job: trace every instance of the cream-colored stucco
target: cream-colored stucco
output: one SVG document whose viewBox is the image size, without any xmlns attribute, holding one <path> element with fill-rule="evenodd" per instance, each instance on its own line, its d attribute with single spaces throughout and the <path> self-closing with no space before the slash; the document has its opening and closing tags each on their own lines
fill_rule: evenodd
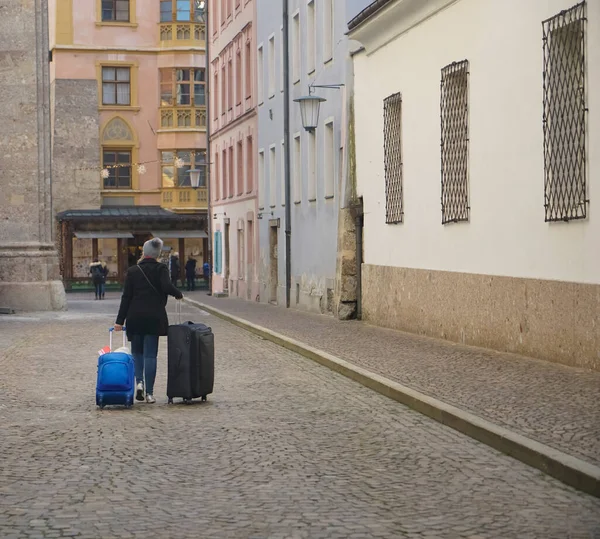
<svg viewBox="0 0 600 539">
<path fill-rule="evenodd" d="M 566 223 L 544 222 L 544 173 L 542 107 L 543 88 L 542 21 L 572 6 L 575 0 L 459 0 L 380 47 L 354 56 L 358 194 L 364 197 L 364 236 L 365 264 L 600 284 L 600 1 L 587 1 L 587 94 L 588 116 L 587 147 L 588 219 Z M 469 59 L 470 173 L 470 222 L 442 225 L 440 198 L 440 69 L 451 62 Z M 385 193 L 383 159 L 383 99 L 396 92 L 402 92 L 404 224 L 385 225 Z M 395 23 L 391 18 L 387 23 L 390 32 Z"/>
</svg>

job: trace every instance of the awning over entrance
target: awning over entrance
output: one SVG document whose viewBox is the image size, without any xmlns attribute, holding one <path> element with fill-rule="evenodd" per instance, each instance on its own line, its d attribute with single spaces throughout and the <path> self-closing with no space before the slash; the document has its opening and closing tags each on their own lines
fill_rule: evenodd
<svg viewBox="0 0 600 539">
<path fill-rule="evenodd" d="M 153 231 L 152 234 L 154 236 L 162 239 L 175 238 L 206 238 L 208 237 L 205 231 L 199 230 L 166 230 L 162 231 Z"/>
<path fill-rule="evenodd" d="M 133 234 L 128 232 L 118 231 L 75 231 L 74 236 L 80 239 L 100 239 L 123 238 L 134 238 Z"/>
</svg>

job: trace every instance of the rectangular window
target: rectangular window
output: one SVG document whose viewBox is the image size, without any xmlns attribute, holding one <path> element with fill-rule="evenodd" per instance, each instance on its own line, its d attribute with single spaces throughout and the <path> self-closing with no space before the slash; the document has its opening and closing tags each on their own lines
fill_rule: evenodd
<svg viewBox="0 0 600 539">
<path fill-rule="evenodd" d="M 281 172 L 280 177 L 280 193 L 281 205 L 285 207 L 285 141 L 281 139 L 280 167 Z"/>
<path fill-rule="evenodd" d="M 129 22 L 130 18 L 130 11 L 129 0 L 102 0 L 102 21 L 111 22 Z"/>
<path fill-rule="evenodd" d="M 222 25 L 224 25 L 226 21 L 226 10 L 227 12 L 226 4 L 227 0 L 221 0 L 220 4 L 221 24 Z"/>
<path fill-rule="evenodd" d="M 316 24 L 315 1 L 312 0 L 307 3 L 307 41 L 306 46 L 307 52 L 306 56 L 307 60 L 307 72 L 310 74 L 315 71 L 316 63 L 315 29 Z"/>
<path fill-rule="evenodd" d="M 236 192 L 238 196 L 243 194 L 244 190 L 244 174 L 243 145 L 243 141 L 238 141 L 236 146 L 237 148 L 237 187 Z"/>
<path fill-rule="evenodd" d="M 461 222 L 469 220 L 469 184 L 468 171 L 469 151 L 468 108 L 468 73 L 469 65 L 468 60 L 455 62 L 443 68 L 441 72 L 441 182 L 442 200 L 442 224 Z"/>
<path fill-rule="evenodd" d="M 227 84 L 226 73 L 225 62 L 221 69 L 221 114 L 225 114 L 227 110 Z"/>
<path fill-rule="evenodd" d="M 334 23 L 334 4 L 333 0 L 323 0 L 323 62 L 325 63 L 333 58 Z"/>
<path fill-rule="evenodd" d="M 173 19 L 173 0 L 160 0 L 160 22 L 171 22 Z"/>
<path fill-rule="evenodd" d="M 220 163 L 219 154 L 217 151 L 214 155 L 214 174 L 211 174 L 211 195 L 216 201 L 222 197 L 220 190 L 221 186 L 220 169 Z"/>
<path fill-rule="evenodd" d="M 567 221 L 586 218 L 588 201 L 586 183 L 586 117 L 585 44 L 586 2 L 577 5 L 543 22 L 544 73 L 543 78 L 544 184 L 545 221 Z"/>
<path fill-rule="evenodd" d="M 276 166 L 276 147 L 272 146 L 270 149 L 269 174 L 269 193 L 270 207 L 276 207 L 276 175 L 277 171 Z"/>
<path fill-rule="evenodd" d="M 325 124 L 324 139 L 324 194 L 325 198 L 334 198 L 335 174 L 335 159 L 336 153 L 335 148 L 334 125 L 333 120 Z"/>
<path fill-rule="evenodd" d="M 264 200 L 265 182 L 265 157 L 264 150 L 260 149 L 258 156 L 258 176 L 259 184 L 258 189 L 259 205 L 259 209 L 263 211 L 265 204 Z"/>
<path fill-rule="evenodd" d="M 268 50 L 268 87 L 269 97 L 273 97 L 275 92 L 275 40 L 274 36 L 269 37 Z"/>
<path fill-rule="evenodd" d="M 213 102 L 214 112 L 213 116 L 215 121 L 218 120 L 219 112 L 219 101 L 218 96 L 219 80 L 218 73 L 219 72 L 215 71 L 214 78 L 214 92 L 212 92 L 213 96 Z"/>
<path fill-rule="evenodd" d="M 130 87 L 130 67 L 102 67 L 102 101 L 103 105 L 114 105 L 127 106 L 131 104 Z"/>
<path fill-rule="evenodd" d="M 293 173 L 294 199 L 293 199 L 295 203 L 300 203 L 302 198 L 302 178 L 301 169 L 302 165 L 301 154 L 301 137 L 298 133 L 294 138 L 294 160 L 293 167 L 294 165 Z"/>
<path fill-rule="evenodd" d="M 234 157 L 234 150 L 233 145 L 229 147 L 229 153 L 228 151 L 229 157 L 228 169 L 229 177 L 229 198 L 233 197 L 235 193 L 235 186 L 234 184 L 235 180 Z"/>
<path fill-rule="evenodd" d="M 280 92 L 284 92 L 284 52 L 283 25 L 280 28 L 280 38 L 279 55 L 280 59 L 279 66 L 279 82 Z"/>
<path fill-rule="evenodd" d="M 131 151 L 115 150 L 109 150 L 103 149 L 102 155 L 103 159 L 103 168 L 108 169 L 109 177 L 104 179 L 104 189 L 132 189 L 131 178 L 132 174 L 131 165 L 132 160 L 131 155 Z"/>
<path fill-rule="evenodd" d="M 315 131 L 308 132 L 308 198 L 309 202 L 316 200 L 316 171 L 317 155 L 316 136 Z"/>
<path fill-rule="evenodd" d="M 233 63 L 231 59 L 228 62 L 228 90 L 227 94 L 228 102 L 228 111 L 231 111 L 233 109 L 234 99 L 233 93 L 234 89 L 233 78 L 234 75 L 233 70 Z"/>
<path fill-rule="evenodd" d="M 184 187 L 191 187 L 190 169 L 200 169 L 200 174 L 199 187 L 206 187 L 206 155 L 205 150 L 170 150 L 168 151 L 161 151 L 161 182 L 163 188 Z M 175 167 L 175 159 L 178 159 L 178 163 L 183 166 Z"/>
<path fill-rule="evenodd" d="M 300 20 L 299 13 L 293 16 L 292 35 L 292 80 L 294 84 L 300 81 Z"/>
<path fill-rule="evenodd" d="M 175 68 L 177 69 L 165 68 L 159 70 L 160 80 L 161 106 L 205 106 L 205 72 L 204 68 L 189 69 Z"/>
<path fill-rule="evenodd" d="M 403 177 L 401 125 L 402 119 L 402 98 L 400 92 L 387 97 L 384 101 L 384 119 L 383 123 L 384 137 L 384 163 L 385 185 L 386 219 L 387 224 L 403 223 Z"/>
<path fill-rule="evenodd" d="M 236 74 L 235 72 L 236 80 L 236 105 L 241 105 L 242 101 L 242 66 L 241 49 L 237 51 L 236 58 Z"/>
<path fill-rule="evenodd" d="M 221 165 L 222 175 L 221 191 L 222 197 L 220 198 L 225 199 L 229 195 L 228 190 L 228 181 L 227 158 L 227 152 L 225 148 L 222 151 L 222 167 Z"/>
<path fill-rule="evenodd" d="M 250 98 L 252 94 L 252 74 L 251 51 L 251 42 L 247 42 L 245 50 L 245 95 L 246 99 Z"/>
<path fill-rule="evenodd" d="M 247 137 L 246 152 L 246 179 L 247 177 L 246 186 L 246 193 L 252 193 L 254 186 L 254 175 L 253 152 L 253 139 L 251 136 Z"/>
<path fill-rule="evenodd" d="M 258 49 L 257 57 L 258 77 L 257 84 L 258 100 L 258 104 L 263 103 L 264 99 L 263 92 L 264 92 L 263 88 L 264 84 L 264 67 L 263 48 L 261 45 Z"/>
</svg>

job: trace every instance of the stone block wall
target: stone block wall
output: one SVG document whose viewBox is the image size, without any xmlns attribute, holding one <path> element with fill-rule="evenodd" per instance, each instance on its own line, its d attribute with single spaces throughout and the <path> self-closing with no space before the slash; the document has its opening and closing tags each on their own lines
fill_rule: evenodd
<svg viewBox="0 0 600 539">
<path fill-rule="evenodd" d="M 98 208 L 101 204 L 101 183 L 100 128 L 98 106 L 98 89 L 96 80 L 71 80 L 59 79 L 54 81 L 52 91 L 53 101 L 52 105 L 53 127 L 52 140 L 53 214 L 66 210 Z"/>
</svg>

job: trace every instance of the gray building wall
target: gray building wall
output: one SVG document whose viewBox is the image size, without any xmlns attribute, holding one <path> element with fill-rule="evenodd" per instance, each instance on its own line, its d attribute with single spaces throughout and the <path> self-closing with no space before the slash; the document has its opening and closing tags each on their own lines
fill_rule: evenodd
<svg viewBox="0 0 600 539">
<path fill-rule="evenodd" d="M 98 171 L 101 166 L 99 134 L 100 130 L 98 108 L 98 84 L 96 80 L 71 80 L 59 79 L 52 82 L 52 111 L 53 127 L 52 134 L 53 216 L 62 211 L 76 209 L 99 208 L 101 203 L 101 179 Z"/>
<path fill-rule="evenodd" d="M 333 35 L 331 41 L 332 59 L 325 58 L 324 33 L 324 0 L 315 0 L 315 70 L 309 74 L 308 8 L 307 0 L 289 0 L 290 107 L 291 183 L 292 214 L 291 257 L 292 277 L 291 306 L 317 312 L 333 312 L 337 254 L 339 208 L 345 203 L 347 113 L 346 97 L 350 89 L 348 40 L 345 35 L 348 19 L 369 4 L 368 0 L 333 0 Z M 258 123 L 259 179 L 259 206 L 262 217 L 259 228 L 261 301 L 272 301 L 271 283 L 272 275 L 270 271 L 273 258 L 271 220 L 279 218 L 281 227 L 277 231 L 277 302 L 285 304 L 285 233 L 283 123 L 282 0 L 261 0 L 257 8 L 257 45 L 262 48 L 263 68 L 258 66 L 259 78 L 262 72 L 262 101 L 259 94 Z M 315 88 L 314 94 L 327 99 L 321 105 L 319 124 L 315 132 L 316 159 L 315 164 L 316 196 L 309 196 L 310 169 L 309 134 L 303 129 L 299 105 L 292 100 L 309 94 L 309 84 L 322 85 L 344 84 L 340 89 Z M 325 170 L 326 123 L 333 120 L 333 179 Z M 299 81 L 294 75 L 295 15 L 299 16 L 299 42 L 298 67 Z M 274 93 L 269 92 L 269 73 L 270 53 L 269 40 L 274 36 Z M 274 186 L 270 185 L 271 168 L 270 149 L 275 146 Z M 297 161 L 301 184 L 300 193 L 294 186 Z M 264 152 L 264 181 L 261 177 L 260 152 Z M 300 160 L 297 159 L 295 137 L 300 137 Z M 326 185 L 334 186 L 326 193 Z"/>
</svg>

